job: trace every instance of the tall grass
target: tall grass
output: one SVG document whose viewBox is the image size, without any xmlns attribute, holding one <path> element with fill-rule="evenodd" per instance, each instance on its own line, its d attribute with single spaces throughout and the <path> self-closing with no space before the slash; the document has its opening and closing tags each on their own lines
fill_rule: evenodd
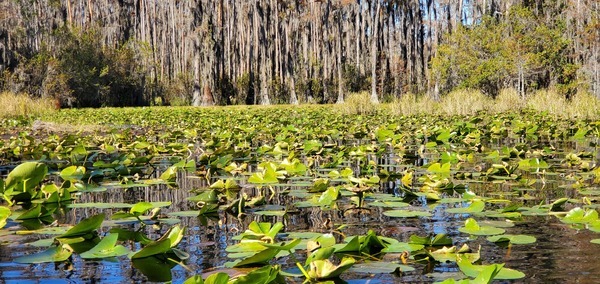
<svg viewBox="0 0 600 284">
<path fill-rule="evenodd" d="M 567 116 L 588 119 L 596 119 L 600 117 L 600 100 L 592 94 L 584 92 L 579 92 L 571 99 L 570 103 L 570 107 L 567 111 Z"/>
<path fill-rule="evenodd" d="M 394 113 L 400 115 L 408 116 L 421 114 L 423 113 L 427 113 L 431 114 L 439 112 L 438 108 L 439 108 L 438 104 L 434 100 L 427 96 L 418 96 L 411 93 L 402 95 L 401 99 L 398 99 L 391 103 L 391 108 Z"/>
<path fill-rule="evenodd" d="M 55 111 L 55 103 L 53 99 L 32 98 L 25 94 L 17 94 L 10 92 L 2 92 L 0 95 L 0 117 L 25 116 L 36 116 L 49 113 Z"/>
<path fill-rule="evenodd" d="M 509 88 L 511 89 L 505 89 L 501 90 L 498 96 L 492 101 L 492 105 L 488 108 L 492 112 L 499 113 L 511 111 L 518 111 L 524 109 L 526 106 L 526 102 L 519 94 L 515 89 Z"/>
<path fill-rule="evenodd" d="M 547 112 L 550 114 L 559 116 L 566 115 L 566 110 L 570 107 L 568 102 L 564 96 L 562 96 L 555 92 L 547 90 L 540 90 L 527 97 L 527 107 L 533 110 L 543 112 Z"/>
<path fill-rule="evenodd" d="M 370 99 L 370 94 L 364 90 L 364 92 L 354 93 L 350 93 L 345 99 L 344 103 L 337 105 L 341 112 L 346 114 L 350 114 L 367 115 L 375 113 L 380 105 L 372 103 Z"/>
<path fill-rule="evenodd" d="M 494 99 L 487 96 L 476 90 L 470 90 L 454 91 L 443 97 L 440 101 L 435 101 L 425 96 L 418 96 L 411 94 L 406 94 L 391 104 L 390 108 L 395 115 L 412 115 L 425 114 L 448 115 L 470 115 L 482 111 L 494 113 L 517 111 L 528 109 L 541 112 L 546 112 L 553 115 L 568 118 L 573 118 L 596 119 L 600 118 L 600 100 L 596 97 L 588 93 L 579 93 L 569 99 L 552 90 L 539 90 L 522 98 L 515 89 L 505 89 Z"/>
<path fill-rule="evenodd" d="M 442 114 L 451 115 L 472 115 L 479 111 L 489 109 L 490 103 L 490 99 L 479 91 L 475 90 L 457 90 L 459 91 L 454 91 L 443 97 L 439 104 Z"/>
</svg>

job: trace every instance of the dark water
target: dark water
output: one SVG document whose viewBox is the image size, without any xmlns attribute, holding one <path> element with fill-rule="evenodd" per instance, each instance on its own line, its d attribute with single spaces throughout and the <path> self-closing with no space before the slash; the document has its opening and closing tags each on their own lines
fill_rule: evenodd
<svg viewBox="0 0 600 284">
<path fill-rule="evenodd" d="M 370 211 L 359 213 L 344 210 L 343 202 L 340 210 L 322 210 L 318 208 L 296 208 L 290 204 L 304 200 L 290 195 L 277 195 L 269 202 L 273 205 L 288 206 L 289 213 L 284 217 L 264 217 L 250 214 L 241 220 L 221 212 L 218 220 L 210 220 L 205 227 L 197 217 L 181 217 L 181 224 L 188 230 L 179 248 L 189 253 L 190 257 L 185 263 L 189 271 L 179 265 L 172 269 L 173 282 L 178 283 L 193 275 L 215 270 L 229 260 L 224 248 L 237 242 L 231 238 L 245 230 L 251 221 L 272 222 L 282 221 L 285 225 L 285 232 L 309 231 L 327 233 L 331 231 L 323 225 L 330 219 L 334 225 L 349 225 L 343 232 L 347 235 L 365 234 L 370 228 L 380 235 L 406 241 L 412 234 L 425 235 L 445 233 L 452 237 L 455 245 L 467 244 L 474 249 L 481 245 L 481 263 L 506 263 L 505 267 L 517 269 L 525 273 L 527 277 L 510 283 L 600 283 L 600 267 L 597 262 L 600 246 L 590 243 L 591 239 L 599 238 L 600 235 L 586 230 L 576 230 L 560 222 L 555 216 L 525 216 L 515 222 L 515 226 L 506 229 L 506 234 L 524 234 L 536 236 L 538 242 L 528 245 L 514 245 L 509 248 L 496 245 L 481 237 L 472 239 L 467 235 L 458 232 L 468 214 L 446 214 L 443 208 L 458 206 L 454 204 L 441 204 L 433 205 L 419 199 L 412 201 L 412 205 L 434 208 L 432 218 L 391 218 L 383 215 L 384 208 L 371 207 Z M 35 241 L 53 237 L 49 235 L 0 235 L 0 281 L 6 283 L 96 283 L 117 283 L 148 282 L 147 277 L 132 266 L 126 256 L 114 261 L 102 260 L 82 260 L 77 254 L 73 255 L 72 266 L 49 264 L 18 264 L 11 261 L 16 257 L 45 250 L 28 244 Z M 195 204 L 185 199 L 196 194 L 191 190 L 208 187 L 207 181 L 181 172 L 178 178 L 178 188 L 172 188 L 162 185 L 125 189 L 111 188 L 105 192 L 80 194 L 76 202 L 114 202 L 135 203 L 141 201 L 171 201 L 172 205 L 164 209 L 163 213 L 196 209 Z M 544 182 L 538 181 L 528 193 L 528 200 L 513 190 L 514 185 L 486 183 L 467 183 L 468 187 L 484 198 L 501 195 L 505 198 L 524 201 L 525 205 L 547 203 L 559 197 L 581 198 L 574 190 L 563 187 L 572 183 L 560 174 L 544 175 Z M 342 278 L 352 283 L 414 283 L 438 281 L 453 276 L 447 273 L 460 272 L 454 263 L 442 263 L 432 267 L 421 264 L 410 264 L 417 269 L 400 276 L 389 274 L 374 275 L 353 273 L 344 274 Z M 112 214 L 120 209 L 83 208 L 79 209 L 65 209 L 57 216 L 59 224 L 75 224 L 84 218 L 100 213 Z M 144 230 L 150 239 L 158 239 L 170 226 L 147 226 Z M 382 184 L 381 192 L 394 192 L 394 181 Z M 275 187 L 279 192 L 289 188 L 292 192 L 305 189 L 291 185 Z M 293 264 L 288 258 L 279 261 L 286 268 L 292 268 Z M 119 226 L 133 231 L 139 229 L 138 224 Z M 411 166 L 428 163 L 417 159 L 407 162 Z M 9 223 L 8 230 L 20 230 L 19 224 Z M 571 145 L 575 149 L 596 151 L 579 145 Z M 387 161 L 378 162 L 391 165 L 394 156 L 389 156 Z M 101 227 L 101 235 L 106 234 L 111 227 Z M 244 189 L 251 196 L 256 193 L 257 189 Z M 140 248 L 135 244 L 127 244 L 133 251 Z M 424 169 L 417 168 L 416 177 L 423 174 Z M 473 164 L 482 163 L 482 159 L 477 159 Z M 555 156 L 556 164 L 562 158 Z M 531 177 L 541 177 L 533 173 Z"/>
</svg>

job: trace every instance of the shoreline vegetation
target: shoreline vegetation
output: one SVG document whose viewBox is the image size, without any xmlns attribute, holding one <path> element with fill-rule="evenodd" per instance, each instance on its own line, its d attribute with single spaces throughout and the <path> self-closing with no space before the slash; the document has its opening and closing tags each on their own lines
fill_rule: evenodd
<svg viewBox="0 0 600 284">
<path fill-rule="evenodd" d="M 259 0 L 237 1 L 91 1 L 32 1 L 3 1 L 0 5 L 0 83 L 0 90 L 26 94 L 38 98 L 51 98 L 64 108 L 151 106 L 271 105 L 316 103 L 321 104 L 343 103 L 353 93 L 369 93 L 370 100 L 387 103 L 394 100 L 420 102 L 430 111 L 428 99 L 463 103 L 463 97 L 451 98 L 460 90 L 478 90 L 468 102 L 483 101 L 479 93 L 491 98 L 501 97 L 503 90 L 513 90 L 521 97 L 541 97 L 534 94 L 544 90 L 561 95 L 558 104 L 584 91 L 600 98 L 600 5 L 591 0 L 580 0 L 574 6 L 565 1 L 489 1 L 269 1 Z M 441 113 L 453 113 L 456 106 L 442 104 L 435 108 Z M 473 111 L 470 107 L 457 112 L 466 113 Z M 484 108 L 496 109 L 496 102 Z"/>
<path fill-rule="evenodd" d="M 372 103 L 369 92 L 349 93 L 344 103 L 332 105 L 334 110 L 347 115 L 371 115 L 381 111 L 400 116 L 437 115 L 453 116 L 458 115 L 462 116 L 473 115 L 480 112 L 492 114 L 496 113 L 513 112 L 528 110 L 538 112 L 545 112 L 554 116 L 570 119 L 600 119 L 600 100 L 591 94 L 581 92 L 574 95 L 569 99 L 552 90 L 543 90 L 527 95 L 523 98 L 513 89 L 503 89 L 496 98 L 491 98 L 476 90 L 464 90 L 454 91 L 436 101 L 430 97 L 412 94 L 403 94 L 401 98 L 381 103 Z M 42 117 L 52 120 L 52 114 L 61 111 L 54 99 L 34 98 L 26 94 L 16 94 L 8 92 L 1 92 L 0 99 L 4 106 L 0 110 L 0 118 L 25 117 L 34 120 Z M 287 105 L 272 105 L 267 107 L 279 107 Z M 310 105 L 317 104 L 302 104 L 298 107 Z M 260 107 L 258 106 L 248 105 L 244 107 Z M 245 105 L 238 105 L 239 108 Z"/>
</svg>

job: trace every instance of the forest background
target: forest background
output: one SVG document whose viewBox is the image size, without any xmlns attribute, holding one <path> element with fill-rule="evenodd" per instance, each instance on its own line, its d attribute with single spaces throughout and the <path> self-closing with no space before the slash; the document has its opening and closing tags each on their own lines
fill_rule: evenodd
<svg viewBox="0 0 600 284">
<path fill-rule="evenodd" d="M 400 0 L 319 0 L 183 0 L 8 0 L 0 2 L 0 91 L 54 101 L 58 107 L 82 107 L 164 105 L 196 105 L 331 103 L 343 102 L 348 94 L 360 92 L 367 93 L 372 102 L 397 100 L 408 95 L 439 100 L 456 90 L 474 90 L 492 99 L 506 90 L 522 98 L 538 90 L 549 90 L 568 101 L 580 93 L 600 97 L 600 3 L 594 0 Z"/>
</svg>

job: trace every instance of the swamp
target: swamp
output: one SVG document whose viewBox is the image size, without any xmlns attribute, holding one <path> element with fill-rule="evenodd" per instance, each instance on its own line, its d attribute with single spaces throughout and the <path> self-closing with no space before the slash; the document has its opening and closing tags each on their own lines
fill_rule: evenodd
<svg viewBox="0 0 600 284">
<path fill-rule="evenodd" d="M 597 257 L 600 252 L 600 221 L 597 210 L 600 193 L 599 137 L 600 121 L 570 118 L 527 110 L 466 115 L 395 115 L 383 106 L 369 113 L 348 114 L 332 106 L 307 105 L 267 107 L 174 107 L 66 109 L 38 117 L 3 118 L 0 128 L 0 277 L 7 284 L 45 281 L 64 282 L 282 283 L 491 283 L 551 283 L 600 282 Z"/>
</svg>

